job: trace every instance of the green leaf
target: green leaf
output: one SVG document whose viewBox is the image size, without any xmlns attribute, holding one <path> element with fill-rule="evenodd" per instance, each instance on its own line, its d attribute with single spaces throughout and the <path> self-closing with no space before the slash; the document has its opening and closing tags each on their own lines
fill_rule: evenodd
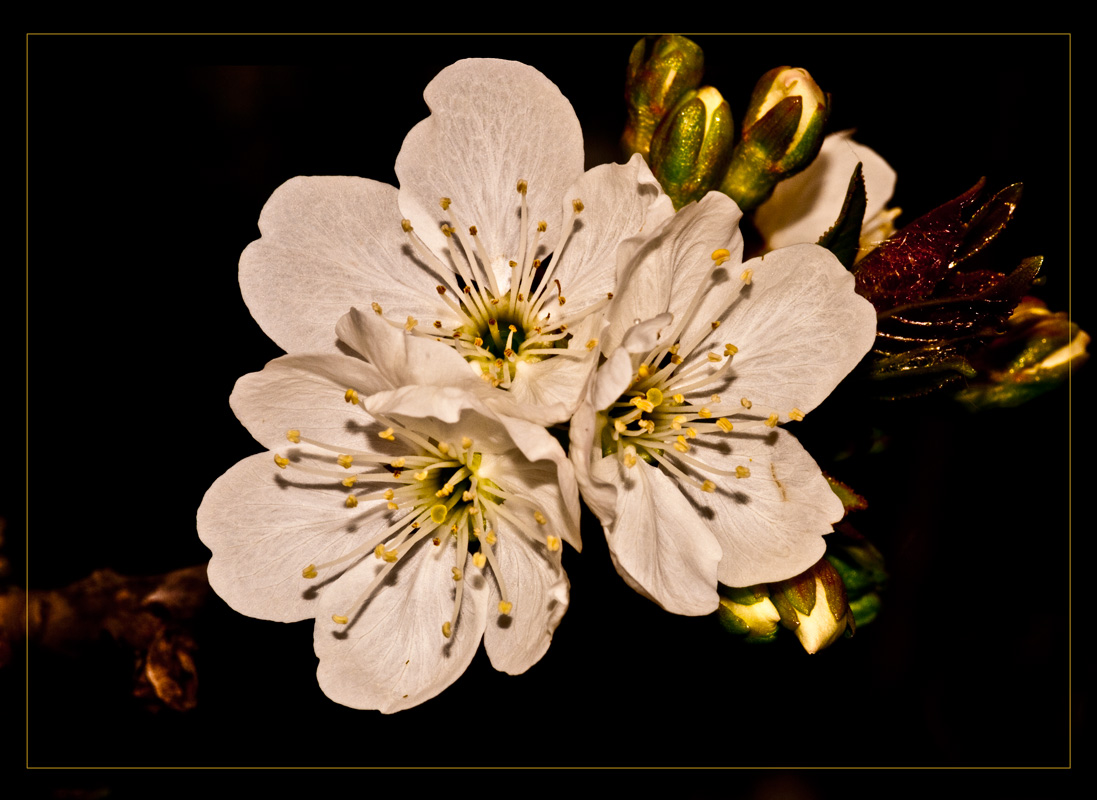
<svg viewBox="0 0 1097 800">
<path fill-rule="evenodd" d="M 849 183 L 843 205 L 837 220 L 831 228 L 819 239 L 818 244 L 832 252 L 846 268 L 852 270 L 860 245 L 860 234 L 863 226 L 867 203 L 867 198 L 861 162 L 856 165 Z"/>
</svg>

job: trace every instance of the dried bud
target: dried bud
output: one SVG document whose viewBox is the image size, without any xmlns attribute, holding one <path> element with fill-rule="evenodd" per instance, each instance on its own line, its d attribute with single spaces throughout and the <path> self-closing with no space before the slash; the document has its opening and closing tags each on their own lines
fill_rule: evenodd
<svg viewBox="0 0 1097 800">
<path fill-rule="evenodd" d="M 780 67 L 769 71 L 761 78 L 755 88 L 743 122 L 742 138 L 735 150 L 720 189 L 735 200 L 745 212 L 752 210 L 769 197 L 778 182 L 795 174 L 809 165 L 819 152 L 824 138 L 823 133 L 829 109 L 829 99 L 804 69 Z"/>
<path fill-rule="evenodd" d="M 770 585 L 773 602 L 784 626 L 795 632 L 801 644 L 808 653 L 814 653 L 828 646 L 838 639 L 849 625 L 852 631 L 852 616 L 842 578 L 824 557 L 812 567 L 795 577 Z"/>
<path fill-rule="evenodd" d="M 714 87 L 704 87 L 686 93 L 672 111 L 659 123 L 651 143 L 650 160 L 653 173 L 672 200 L 676 210 L 692 201 L 699 200 L 709 191 L 716 188 L 723 175 L 730 156 L 733 136 L 733 122 L 730 107 Z"/>
<path fill-rule="evenodd" d="M 625 95 L 628 109 L 628 118 L 622 140 L 626 158 L 639 151 L 647 159 L 656 126 L 685 93 L 696 88 L 700 83 L 703 70 L 703 54 L 700 48 L 687 38 L 679 36 L 661 36 L 655 42 L 650 54 L 645 58 L 648 42 L 642 38 L 633 48 L 628 64 Z"/>
</svg>

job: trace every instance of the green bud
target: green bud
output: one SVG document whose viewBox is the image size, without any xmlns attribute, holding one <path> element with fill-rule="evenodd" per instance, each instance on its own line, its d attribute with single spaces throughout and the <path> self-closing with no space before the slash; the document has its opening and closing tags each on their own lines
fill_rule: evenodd
<svg viewBox="0 0 1097 800">
<path fill-rule="evenodd" d="M 742 139 L 733 152 L 730 164 L 720 188 L 737 202 L 744 211 L 752 210 L 769 197 L 778 182 L 795 174 L 809 165 L 819 152 L 824 138 L 823 134 L 829 109 L 829 99 L 804 69 L 779 67 L 766 73 L 756 85 L 743 122 Z"/>
<path fill-rule="evenodd" d="M 772 599 L 784 626 L 794 631 L 801 644 L 808 653 L 815 653 L 836 641 L 849 626 L 852 631 L 853 618 L 841 577 L 824 557 L 813 566 L 799 575 L 770 585 Z"/>
<path fill-rule="evenodd" d="M 679 36 L 661 36 L 655 42 L 650 54 L 646 55 L 647 41 L 643 38 L 635 44 L 630 56 L 627 70 L 625 94 L 628 117 L 622 140 L 622 145 L 626 158 L 638 152 L 647 158 L 656 126 L 685 93 L 698 87 L 703 71 L 703 54 L 700 48 L 687 38 Z"/>
<path fill-rule="evenodd" d="M 1007 321 L 1005 333 L 990 343 L 978 359 L 980 378 L 958 393 L 956 398 L 977 408 L 1016 406 L 1061 384 L 1074 369 L 1082 365 L 1088 358 L 1087 346 L 1091 338 L 1063 312 L 1053 313 L 1037 298 L 1024 298 Z"/>
<path fill-rule="evenodd" d="M 776 637 L 779 623 L 781 618 L 769 596 L 767 588 L 763 585 L 744 588 L 720 587 L 720 602 L 718 613 L 720 621 L 729 632 L 739 635 L 745 635 L 748 642 L 770 642 Z"/>
<path fill-rule="evenodd" d="M 676 210 L 692 201 L 699 200 L 709 191 L 717 186 L 722 177 L 730 156 L 733 136 L 733 123 L 730 107 L 714 87 L 705 87 L 686 93 L 671 112 L 658 125 L 652 140 L 649 160 L 654 174 L 672 200 Z"/>
</svg>

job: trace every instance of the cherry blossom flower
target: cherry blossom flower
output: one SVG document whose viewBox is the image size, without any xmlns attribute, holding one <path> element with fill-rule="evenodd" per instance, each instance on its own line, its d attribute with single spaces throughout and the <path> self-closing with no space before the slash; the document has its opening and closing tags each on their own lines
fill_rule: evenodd
<svg viewBox="0 0 1097 800">
<path fill-rule="evenodd" d="M 297 177 L 280 186 L 264 207 L 259 222 L 262 237 L 247 248 L 240 261 L 240 283 L 245 300 L 262 329 L 287 352 L 328 352 L 335 346 L 335 324 L 351 307 L 375 311 L 394 327 L 446 343 L 469 363 L 471 372 L 514 396 L 511 413 L 547 425 L 567 420 L 576 408 L 598 352 L 593 342 L 615 284 L 615 252 L 619 242 L 669 217 L 671 205 L 639 156 L 627 165 L 606 165 L 583 173 L 583 142 L 576 114 L 556 86 L 534 69 L 518 62 L 469 58 L 444 69 L 423 93 L 432 114 L 408 132 L 395 165 L 400 188 L 359 177 Z"/>
<path fill-rule="evenodd" d="M 724 195 L 712 193 L 685 208 L 647 237 L 638 237 L 622 246 L 620 287 L 609 309 L 601 346 L 606 359 L 592 379 L 584 401 L 572 421 L 570 451 L 584 500 L 601 520 L 617 570 L 631 586 L 676 614 L 705 614 L 718 608 L 717 583 L 741 587 L 788 578 L 816 563 L 826 549 L 822 538 L 842 515 L 842 506 L 809 454 L 780 424 L 799 419 L 820 404 L 868 350 L 874 339 L 875 315 L 870 304 L 855 293 L 853 277 L 831 253 L 815 245 L 795 245 L 743 263 L 738 207 Z"/>
<path fill-rule="evenodd" d="M 238 381 L 230 402 L 239 419 L 269 452 L 245 458 L 216 481 L 198 511 L 198 533 L 214 554 L 209 566 L 210 584 L 231 607 L 249 616 L 285 622 L 314 618 L 319 684 L 337 703 L 389 713 L 419 704 L 449 686 L 468 666 L 482 640 L 493 666 L 511 674 L 521 673 L 541 659 L 568 604 L 568 581 L 561 564 L 561 542 L 578 547 L 579 499 L 571 467 L 558 442 L 541 426 L 493 414 L 482 400 L 487 389 L 474 379 L 470 390 L 447 384 L 447 362 L 433 360 L 439 348 L 400 331 L 401 340 L 371 342 L 371 347 L 396 349 L 388 360 L 371 351 L 381 366 L 337 353 L 286 355 Z M 358 314 L 339 326 L 350 335 L 369 329 L 357 327 Z M 410 369 L 398 382 L 388 378 L 401 367 Z M 416 383 L 426 373 L 442 379 L 436 383 Z"/>
</svg>

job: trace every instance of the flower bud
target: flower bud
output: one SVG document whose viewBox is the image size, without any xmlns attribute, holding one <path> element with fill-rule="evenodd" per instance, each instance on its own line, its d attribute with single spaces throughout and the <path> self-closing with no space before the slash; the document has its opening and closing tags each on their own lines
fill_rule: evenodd
<svg viewBox="0 0 1097 800">
<path fill-rule="evenodd" d="M 757 642 L 770 642 L 776 637 L 780 615 L 770 598 L 765 585 L 744 588 L 720 587 L 720 602 L 718 613 L 720 621 L 729 632 L 739 635 L 745 635 L 746 641 Z"/>
<path fill-rule="evenodd" d="M 794 631 L 801 644 L 808 653 L 814 653 L 828 646 L 838 639 L 849 625 L 853 631 L 853 622 L 845 588 L 839 574 L 825 557 L 800 575 L 770 585 L 773 602 L 785 627 Z"/>
<path fill-rule="evenodd" d="M 622 143 L 626 158 L 639 151 L 647 159 L 655 129 L 664 116 L 686 92 L 698 88 L 703 70 L 703 54 L 700 48 L 687 38 L 679 36 L 662 36 L 657 39 L 651 52 L 646 59 L 647 42 L 643 39 L 637 42 L 631 53 L 627 71 L 625 96 L 628 110 L 628 117 Z"/>
<path fill-rule="evenodd" d="M 977 408 L 1016 406 L 1062 383 L 1072 371 L 1088 359 L 1087 346 L 1091 338 L 1063 312 L 1053 313 L 1037 298 L 1025 297 L 1007 320 L 1005 333 L 991 342 L 976 360 L 980 378 L 957 394 L 958 399 Z"/>
<path fill-rule="evenodd" d="M 654 174 L 672 200 L 676 210 L 692 201 L 699 200 L 709 191 L 717 186 L 722 177 L 730 156 L 733 136 L 733 123 L 730 107 L 715 88 L 706 86 L 686 93 L 671 112 L 664 117 L 657 127 L 651 143 L 650 162 Z"/>
<path fill-rule="evenodd" d="M 752 210 L 769 197 L 778 182 L 795 174 L 810 164 L 818 153 L 824 139 L 823 132 L 829 110 L 829 99 L 804 69 L 780 67 L 769 71 L 761 78 L 755 88 L 743 122 L 742 140 L 735 149 L 721 189 L 739 204 L 744 211 Z"/>
</svg>

